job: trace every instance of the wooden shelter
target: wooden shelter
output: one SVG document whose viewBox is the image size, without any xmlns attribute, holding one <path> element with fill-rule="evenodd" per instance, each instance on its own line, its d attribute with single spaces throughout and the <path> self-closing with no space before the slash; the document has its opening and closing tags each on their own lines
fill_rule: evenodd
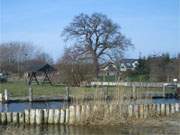
<svg viewBox="0 0 180 135">
<path fill-rule="evenodd" d="M 37 78 L 37 73 L 43 73 L 44 77 L 43 82 L 42 80 L 42 84 L 46 83 L 50 83 L 52 86 L 52 81 L 50 79 L 49 74 L 57 70 L 52 66 L 48 64 L 43 64 L 45 65 L 35 65 L 31 66 L 29 71 L 28 72 L 28 79 L 29 77 L 28 82 L 29 86 L 31 84 L 33 80 L 39 85 L 40 84 Z"/>
</svg>

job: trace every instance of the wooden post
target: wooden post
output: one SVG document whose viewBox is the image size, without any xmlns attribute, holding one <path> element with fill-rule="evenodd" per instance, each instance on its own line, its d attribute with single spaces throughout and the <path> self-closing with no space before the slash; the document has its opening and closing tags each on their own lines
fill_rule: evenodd
<svg viewBox="0 0 180 135">
<path fill-rule="evenodd" d="M 139 112 L 140 110 L 140 118 L 143 118 L 144 116 L 144 109 L 143 105 L 139 105 L 140 109 Z"/>
<path fill-rule="evenodd" d="M 136 96 L 135 98 L 136 94 L 135 95 L 136 92 L 136 87 L 137 86 L 133 85 L 133 97 L 135 100 Z"/>
<path fill-rule="evenodd" d="M 156 112 L 156 106 L 157 108 L 156 104 L 153 104 L 152 107 L 152 113 L 155 114 L 156 114 L 157 110 Z"/>
<path fill-rule="evenodd" d="M 82 105 L 81 108 L 81 121 L 84 121 L 86 117 L 86 109 L 85 105 Z"/>
<path fill-rule="evenodd" d="M 44 115 L 44 124 L 47 124 L 48 123 L 48 119 L 49 113 L 48 109 L 43 109 Z"/>
<path fill-rule="evenodd" d="M 80 112 L 81 114 L 80 109 L 80 105 L 76 105 L 76 123 L 79 123 L 81 119 L 81 117 Z"/>
<path fill-rule="evenodd" d="M 180 108 L 180 106 L 177 102 L 175 105 L 175 112 L 179 112 Z"/>
<path fill-rule="evenodd" d="M 11 112 L 7 112 L 6 114 L 7 116 L 7 123 L 11 123 L 12 121 L 12 113 Z"/>
<path fill-rule="evenodd" d="M 170 104 L 171 112 L 171 114 L 174 114 L 175 112 L 175 108 L 174 104 Z"/>
<path fill-rule="evenodd" d="M 161 108 L 160 104 L 156 104 L 157 114 L 160 115 L 161 113 Z"/>
<path fill-rule="evenodd" d="M 153 104 L 150 104 L 150 108 L 149 109 L 151 113 L 153 109 Z"/>
<path fill-rule="evenodd" d="M 19 123 L 23 124 L 24 122 L 25 124 L 25 114 L 22 112 L 17 113 L 19 114 Z"/>
<path fill-rule="evenodd" d="M 29 102 L 32 102 L 33 100 L 33 92 L 31 84 L 30 83 L 28 91 L 29 93 Z"/>
<path fill-rule="evenodd" d="M 66 113 L 65 118 L 65 123 L 68 124 L 69 122 L 69 108 L 66 108 L 65 112 L 66 110 L 65 115 Z"/>
<path fill-rule="evenodd" d="M 4 98 L 5 102 L 8 102 L 9 98 L 8 96 L 8 92 L 6 88 L 4 91 Z"/>
<path fill-rule="evenodd" d="M 113 104 L 110 104 L 109 106 L 109 110 L 110 116 L 113 112 Z"/>
<path fill-rule="evenodd" d="M 104 114 L 105 116 L 103 117 L 108 117 L 106 118 L 110 117 L 109 104 L 105 104 L 107 105 L 104 105 Z M 90 104 L 86 105 L 86 119 L 87 121 L 89 117 L 91 112 L 90 111 L 90 105 L 88 105 Z"/>
<path fill-rule="evenodd" d="M 54 124 L 54 110 L 53 109 L 49 109 L 48 124 L 49 123 L 50 124 Z"/>
<path fill-rule="evenodd" d="M 139 113 L 138 112 L 139 108 L 138 110 L 138 105 L 134 105 L 134 115 L 137 120 L 139 117 Z"/>
<path fill-rule="evenodd" d="M 19 122 L 19 117 L 17 116 L 19 116 L 17 112 L 13 112 L 12 115 L 13 124 L 18 124 Z"/>
<path fill-rule="evenodd" d="M 43 123 L 43 121 L 44 115 L 43 116 L 44 112 L 43 114 L 43 110 L 39 109 L 36 109 L 36 115 L 35 120 L 36 118 L 36 124 L 39 125 Z"/>
<path fill-rule="evenodd" d="M 35 124 L 36 116 L 36 110 L 35 109 L 31 109 L 30 112 L 30 124 Z"/>
<path fill-rule="evenodd" d="M 96 112 L 98 109 L 97 105 L 94 105 L 93 108 L 93 112 Z"/>
<path fill-rule="evenodd" d="M 165 106 L 166 114 L 165 112 L 166 116 L 168 116 L 170 112 L 170 108 L 169 104 L 165 104 Z"/>
<path fill-rule="evenodd" d="M 106 101 L 108 99 L 109 93 L 109 88 L 108 87 L 110 86 L 107 86 L 106 89 Z"/>
<path fill-rule="evenodd" d="M 165 85 L 163 85 L 163 96 L 165 99 L 165 89 L 166 89 Z"/>
<path fill-rule="evenodd" d="M 69 124 L 71 125 L 75 124 L 75 107 L 73 105 L 69 107 Z"/>
<path fill-rule="evenodd" d="M 148 118 L 151 114 L 152 108 L 152 104 L 147 104 L 148 108 Z"/>
<path fill-rule="evenodd" d="M 86 105 L 86 119 L 88 119 L 90 115 L 90 106 L 88 105 Z M 107 110 L 109 108 L 107 105 Z"/>
<path fill-rule="evenodd" d="M 148 105 L 146 104 L 144 104 L 144 118 L 147 118 L 148 116 Z"/>
<path fill-rule="evenodd" d="M 128 108 L 128 116 L 131 117 L 133 116 L 133 105 L 129 105 Z"/>
<path fill-rule="evenodd" d="M 70 95 L 69 87 L 66 87 L 66 100 L 69 101 L 69 93 Z"/>
<path fill-rule="evenodd" d="M 3 95 L 4 94 L 0 93 L 0 102 L 3 102 Z"/>
<path fill-rule="evenodd" d="M 7 116 L 5 112 L 1 112 L 1 124 L 6 124 L 7 122 Z"/>
<path fill-rule="evenodd" d="M 61 109 L 60 116 L 60 123 L 63 124 L 65 123 L 65 119 L 66 115 L 65 114 L 65 110 L 63 109 Z"/>
<path fill-rule="evenodd" d="M 59 109 L 55 109 L 54 112 L 54 124 L 56 124 L 60 123 L 60 110 Z"/>
<path fill-rule="evenodd" d="M 165 104 L 161 104 L 161 115 L 164 116 L 165 114 Z"/>
<path fill-rule="evenodd" d="M 24 112 L 25 114 L 25 122 L 26 124 L 30 124 L 30 112 L 27 108 Z"/>
</svg>

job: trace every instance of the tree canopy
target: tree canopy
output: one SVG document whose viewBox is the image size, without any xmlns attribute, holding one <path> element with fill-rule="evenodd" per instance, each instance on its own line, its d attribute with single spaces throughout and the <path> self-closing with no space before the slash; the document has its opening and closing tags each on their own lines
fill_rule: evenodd
<svg viewBox="0 0 180 135">
<path fill-rule="evenodd" d="M 128 39 L 121 33 L 119 25 L 115 23 L 105 15 L 100 13 L 94 13 L 91 15 L 89 15 L 81 13 L 80 15 L 74 17 L 73 21 L 66 27 L 65 28 L 63 32 L 63 35 L 67 41 L 71 40 L 70 41 L 79 53 L 79 54 L 83 56 L 87 56 L 87 55 L 92 57 L 93 64 L 95 67 L 96 76 L 98 76 L 99 69 L 100 63 L 101 63 L 108 60 L 114 60 L 118 58 L 122 57 L 123 53 L 128 47 L 133 45 L 129 39 Z"/>
</svg>

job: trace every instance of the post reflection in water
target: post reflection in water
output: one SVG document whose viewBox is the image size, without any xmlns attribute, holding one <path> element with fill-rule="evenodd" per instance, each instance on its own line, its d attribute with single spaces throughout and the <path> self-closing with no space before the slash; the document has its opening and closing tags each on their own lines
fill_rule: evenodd
<svg viewBox="0 0 180 135">
<path fill-rule="evenodd" d="M 179 134 L 180 132 L 179 128 L 175 127 L 169 127 L 169 126 L 166 128 L 150 127 L 146 128 L 138 127 L 118 126 L 113 126 L 115 127 L 109 126 L 111 127 L 105 126 L 107 127 L 100 126 L 102 127 L 96 127 L 90 126 L 92 127 L 86 126 L 68 126 L 60 125 L 58 126 L 52 125 L 50 126 L 21 126 L 17 127 L 13 126 L 0 126 L 1 132 L 2 135 L 45 135 L 151 135 L 153 134 L 160 135 Z"/>
<path fill-rule="evenodd" d="M 2 112 L 2 102 L 0 102 L 0 112 Z"/>
</svg>

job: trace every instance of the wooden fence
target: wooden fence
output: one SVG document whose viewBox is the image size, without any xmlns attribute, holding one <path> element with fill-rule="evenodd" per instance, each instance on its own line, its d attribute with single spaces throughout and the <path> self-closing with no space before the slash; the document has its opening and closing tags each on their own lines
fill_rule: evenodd
<svg viewBox="0 0 180 135">
<path fill-rule="evenodd" d="M 74 125 L 80 123 L 81 121 L 89 118 L 91 114 L 98 110 L 98 106 L 96 105 L 90 106 L 92 105 L 72 105 L 68 107 L 63 109 L 34 109 L 24 110 L 24 112 L 1 112 L 0 115 L 0 124 L 28 124 L 32 125 L 49 124 L 61 124 Z M 127 118 L 145 119 L 154 115 L 163 116 L 168 116 L 168 115 L 180 112 L 180 106 L 179 102 L 174 104 L 140 104 L 135 105 L 131 104 L 126 106 L 127 110 L 126 111 Z M 114 105 L 106 105 L 104 110 L 109 112 L 111 117 L 112 106 Z"/>
<path fill-rule="evenodd" d="M 160 88 L 158 87 L 162 88 L 164 86 L 168 85 L 172 85 L 175 83 L 171 83 L 157 82 L 92 82 L 88 85 L 93 86 L 122 86 L 133 87 L 131 86 L 140 87 L 149 87 Z M 179 87 L 180 87 L 180 83 L 175 84 Z"/>
</svg>

